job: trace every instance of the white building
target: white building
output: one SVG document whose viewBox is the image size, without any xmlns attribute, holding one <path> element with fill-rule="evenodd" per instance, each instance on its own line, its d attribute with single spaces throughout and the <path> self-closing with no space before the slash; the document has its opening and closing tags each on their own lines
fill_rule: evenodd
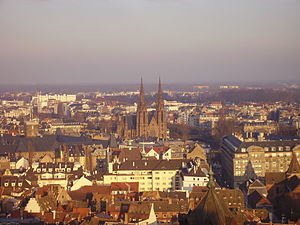
<svg viewBox="0 0 300 225">
<path fill-rule="evenodd" d="M 199 167 L 197 171 L 191 171 L 190 173 L 186 174 L 182 174 L 182 190 L 191 191 L 192 191 L 193 187 L 196 186 L 206 186 L 209 179 L 207 175 L 205 174 L 208 172 L 203 170 L 205 169 L 200 168 Z"/>
</svg>

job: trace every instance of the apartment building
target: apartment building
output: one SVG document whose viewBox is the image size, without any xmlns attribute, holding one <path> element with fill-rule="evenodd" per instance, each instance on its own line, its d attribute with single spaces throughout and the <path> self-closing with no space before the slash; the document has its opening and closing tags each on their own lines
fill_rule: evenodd
<svg viewBox="0 0 300 225">
<path fill-rule="evenodd" d="M 158 191 L 177 190 L 181 190 L 181 178 L 180 173 L 182 169 L 189 169 L 193 168 L 194 164 L 192 160 L 128 160 L 121 164 L 114 164 L 112 169 L 109 174 L 104 175 L 104 184 L 110 184 L 113 182 L 139 182 L 139 191 Z"/>
<path fill-rule="evenodd" d="M 300 140 L 269 140 L 259 141 L 243 142 L 233 135 L 222 137 L 221 146 L 222 157 L 223 179 L 228 181 L 227 184 L 231 187 L 237 187 L 245 180 L 245 171 L 249 164 L 252 166 L 255 173 L 258 177 L 265 177 L 265 172 L 286 172 L 290 165 L 293 153 L 294 153 L 298 160 L 300 160 Z"/>
</svg>

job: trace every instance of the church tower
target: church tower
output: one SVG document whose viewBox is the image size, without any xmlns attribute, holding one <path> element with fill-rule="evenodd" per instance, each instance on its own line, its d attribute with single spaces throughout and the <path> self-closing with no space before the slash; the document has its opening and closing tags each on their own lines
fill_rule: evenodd
<svg viewBox="0 0 300 225">
<path fill-rule="evenodd" d="M 148 137 L 148 116 L 147 107 L 145 101 L 144 89 L 143 84 L 142 77 L 141 79 L 140 92 L 138 105 L 137 108 L 137 118 L 136 127 L 137 131 L 136 135 L 142 137 Z"/>
<path fill-rule="evenodd" d="M 162 92 L 161 81 L 159 77 L 159 83 L 157 96 L 156 113 L 156 117 L 158 128 L 158 138 L 162 139 L 166 139 L 167 137 L 167 131 L 166 114 L 164 108 L 163 91 Z"/>
</svg>

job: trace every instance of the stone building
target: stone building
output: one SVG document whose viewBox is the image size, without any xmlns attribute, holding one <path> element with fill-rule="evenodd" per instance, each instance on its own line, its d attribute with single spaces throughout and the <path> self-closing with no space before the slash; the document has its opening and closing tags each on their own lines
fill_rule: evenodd
<svg viewBox="0 0 300 225">
<path fill-rule="evenodd" d="M 222 138 L 221 145 L 223 174 L 224 178 L 228 183 L 227 184 L 231 187 L 237 187 L 245 181 L 246 177 L 246 171 L 249 171 L 249 165 L 251 165 L 257 177 L 265 177 L 266 173 L 275 172 L 286 172 L 288 169 L 292 159 L 293 153 L 299 161 L 300 157 L 300 140 L 272 140 L 243 142 L 233 135 L 229 135 Z"/>
<path fill-rule="evenodd" d="M 160 80 L 159 79 L 159 84 L 157 96 L 156 109 L 155 111 L 148 112 L 147 107 L 145 100 L 145 97 L 143 83 L 141 80 L 140 93 L 139 100 L 136 114 L 119 116 L 117 124 L 117 134 L 121 137 L 126 139 L 130 138 L 141 137 L 148 138 L 152 138 L 167 139 L 167 132 L 166 113 L 164 107 L 163 93 Z"/>
</svg>

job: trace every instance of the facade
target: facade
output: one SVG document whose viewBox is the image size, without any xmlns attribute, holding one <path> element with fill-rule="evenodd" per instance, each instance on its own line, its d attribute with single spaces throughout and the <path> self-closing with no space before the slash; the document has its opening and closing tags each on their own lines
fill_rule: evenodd
<svg viewBox="0 0 300 225">
<path fill-rule="evenodd" d="M 25 124 L 25 136 L 28 137 L 37 137 L 39 133 L 39 123 L 36 121 L 27 121 Z"/>
<path fill-rule="evenodd" d="M 79 178 L 83 173 L 82 174 L 82 169 L 80 163 L 71 163 L 73 162 L 63 163 L 59 162 L 57 163 L 51 162 L 53 163 L 39 163 L 35 162 L 37 163 L 33 163 L 32 168 L 33 168 L 33 172 L 37 177 L 37 182 L 40 187 L 47 185 L 58 184 L 65 188 L 67 188 L 69 184 L 70 180 L 70 178 Z"/>
<path fill-rule="evenodd" d="M 273 122 L 266 121 L 268 122 L 248 122 L 243 124 L 243 131 L 245 135 L 245 138 L 252 138 L 259 135 L 263 135 L 263 136 L 275 133 L 278 131 L 278 124 L 272 121 Z"/>
<path fill-rule="evenodd" d="M 152 138 L 167 139 L 167 132 L 166 113 L 164 108 L 163 91 L 162 93 L 161 83 L 159 79 L 158 95 L 157 93 L 156 111 L 148 112 L 147 107 L 145 100 L 144 88 L 141 80 L 140 93 L 139 100 L 136 114 L 121 116 L 119 116 L 118 121 L 117 128 L 117 132 L 119 136 L 126 139 L 129 138 L 141 137 L 148 138 Z"/>
<path fill-rule="evenodd" d="M 286 172 L 288 169 L 291 162 L 292 156 L 294 153 L 298 160 L 300 159 L 300 140 L 271 140 L 248 142 L 243 142 L 234 136 L 232 135 L 223 137 L 221 142 L 222 164 L 224 180 L 227 180 L 227 184 L 231 187 L 237 187 L 245 181 L 245 173 L 250 161 L 256 176 L 261 177 L 265 177 L 265 174 L 271 172 Z"/>
<path fill-rule="evenodd" d="M 180 173 L 183 168 L 188 168 L 192 167 L 192 160 L 133 160 L 129 161 L 126 161 L 120 165 L 116 164 L 114 170 L 110 173 L 104 175 L 104 184 L 110 184 L 113 182 L 139 182 L 139 191 L 158 191 L 177 190 L 181 190 L 181 178 Z"/>
<path fill-rule="evenodd" d="M 65 135 L 76 136 L 80 136 L 80 133 L 85 126 L 85 124 L 77 122 L 72 122 L 66 123 L 60 122 L 62 123 L 55 122 L 57 123 L 49 123 L 49 128 L 47 133 L 50 134 L 56 134 L 58 129 L 59 129 L 61 133 Z"/>
<path fill-rule="evenodd" d="M 186 174 L 182 174 L 182 190 L 192 191 L 193 187 L 198 186 L 206 186 L 208 181 L 208 177 L 207 176 L 201 169 L 202 168 L 198 168 L 198 170 L 194 172 Z"/>
</svg>

